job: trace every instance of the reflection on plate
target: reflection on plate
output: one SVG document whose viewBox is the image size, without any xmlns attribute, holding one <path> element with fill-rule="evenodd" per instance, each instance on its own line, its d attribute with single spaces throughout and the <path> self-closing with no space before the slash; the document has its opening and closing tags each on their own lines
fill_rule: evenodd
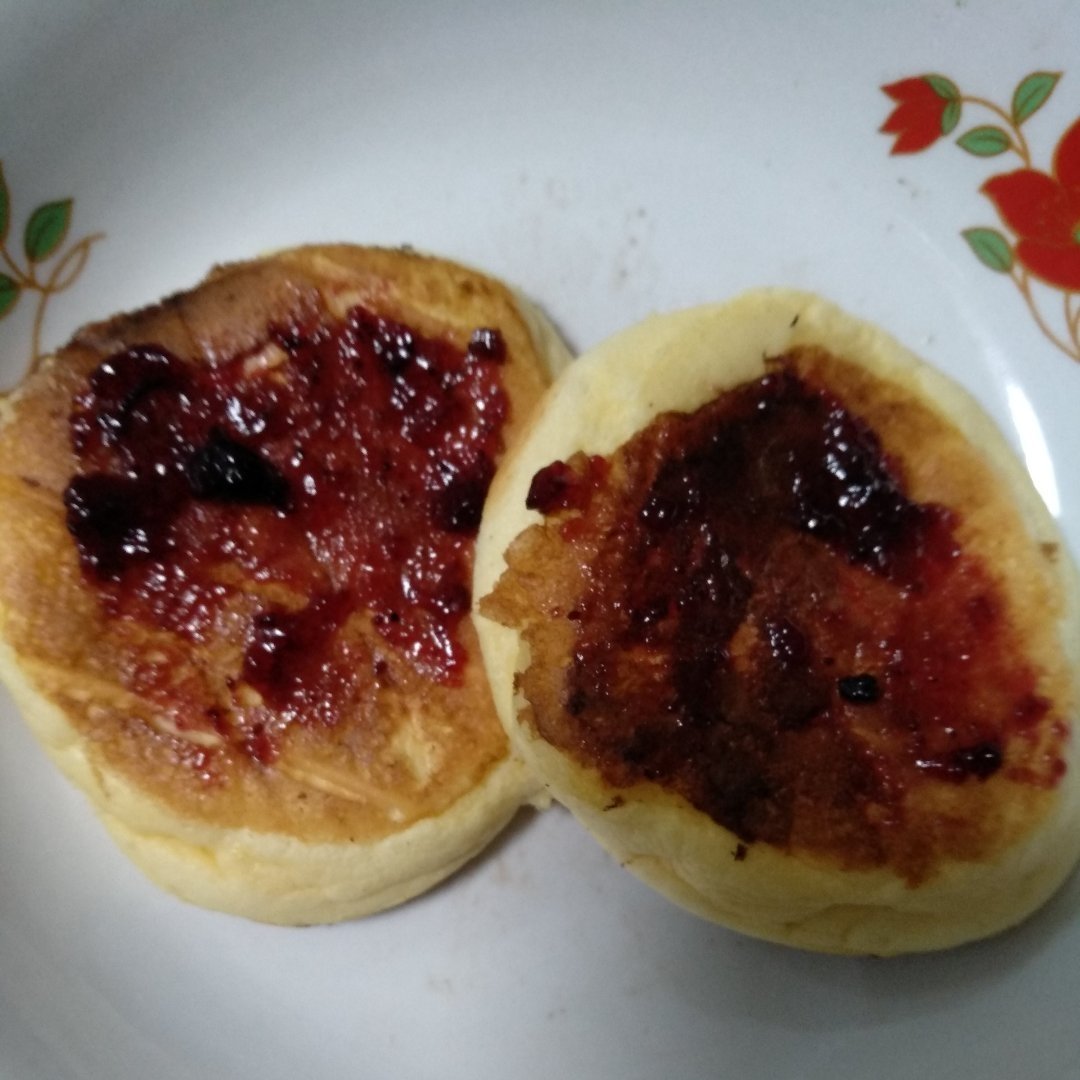
<svg viewBox="0 0 1080 1080">
<path fill-rule="evenodd" d="M 484 267 L 538 299 L 580 349 L 654 310 L 681 307 L 770 282 L 813 290 L 878 323 L 973 390 L 1017 447 L 1075 550 L 1080 547 L 1080 431 L 1072 405 L 1080 392 L 1080 249 L 1065 210 L 1080 205 L 1080 88 L 1066 44 L 1080 36 L 1080 10 L 1060 3 L 848 5 L 823 13 L 781 3 L 610 8 L 566 3 L 407 8 L 382 3 L 238 6 L 47 3 L 3 6 L 0 84 L 11 107 L 0 141 L 0 352 L 5 386 L 83 322 L 150 301 L 196 281 L 212 263 L 309 240 L 408 243 Z M 1080 1059 L 1074 1012 L 1080 996 L 1080 889 L 1075 880 L 1032 921 L 999 939 L 940 956 L 884 962 L 816 958 L 740 938 L 675 910 L 611 863 L 559 809 L 523 819 L 472 867 L 422 900 L 362 923 L 301 931 L 259 927 L 186 907 L 153 889 L 114 850 L 77 795 L 49 768 L 4 696 L 0 745 L 0 1074 L 22 1077 L 548 1076 L 558 1072 L 594 1077 L 1075 1076 Z"/>
</svg>

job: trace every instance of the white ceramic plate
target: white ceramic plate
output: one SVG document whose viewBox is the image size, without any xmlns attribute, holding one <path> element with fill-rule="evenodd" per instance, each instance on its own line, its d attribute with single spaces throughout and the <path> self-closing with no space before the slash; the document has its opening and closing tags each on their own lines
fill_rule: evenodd
<svg viewBox="0 0 1080 1080">
<path fill-rule="evenodd" d="M 190 285 L 214 262 L 308 240 L 409 243 L 488 268 L 540 300 L 580 349 L 651 311 L 715 299 L 764 282 L 810 288 L 879 323 L 974 390 L 1022 453 L 1075 550 L 1080 546 L 1080 369 L 1063 290 L 1034 285 L 1027 304 L 1021 262 L 1002 270 L 1019 238 L 979 187 L 990 177 L 1028 164 L 1046 172 L 1060 138 L 1080 114 L 1080 7 L 1071 0 L 1000 2 L 617 4 L 192 3 L 28 0 L 0 5 L 0 155 L 9 199 L 6 278 L 27 271 L 27 226 L 36 282 L 68 285 L 50 296 L 0 283 L 0 353 L 7 385 L 26 369 L 38 324 L 41 348 L 61 343 L 80 323 Z M 156 891 L 113 849 L 83 803 L 46 763 L 4 696 L 0 718 L 0 1075 L 25 1080 L 78 1078 L 599 1077 L 877 1077 L 1067 1078 L 1080 1074 L 1080 889 L 1074 881 L 1027 925 L 998 939 L 943 955 L 886 962 L 814 957 L 746 940 L 680 913 L 612 864 L 560 810 L 522 821 L 469 870 L 427 897 L 364 923 L 300 931 L 266 928 L 190 908 Z M 937 74 L 938 100 L 916 101 L 909 135 L 957 119 L 956 129 L 916 154 L 889 156 L 894 137 L 878 132 L 895 104 L 880 87 L 923 74 Z M 1020 140 L 1009 126 L 1015 88 L 1035 72 L 1063 73 L 1022 83 Z"/>
</svg>

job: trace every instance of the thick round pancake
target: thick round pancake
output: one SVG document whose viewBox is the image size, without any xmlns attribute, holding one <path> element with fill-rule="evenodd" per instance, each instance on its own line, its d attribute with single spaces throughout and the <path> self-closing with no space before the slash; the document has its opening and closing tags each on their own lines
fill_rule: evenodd
<svg viewBox="0 0 1080 1080">
<path fill-rule="evenodd" d="M 497 708 L 519 752 L 607 849 L 634 873 L 692 911 L 752 935 L 813 950 L 884 955 L 946 947 L 997 932 L 1030 914 L 1061 884 L 1080 852 L 1080 775 L 1072 732 L 1079 647 L 1076 573 L 1054 523 L 1000 433 L 968 394 L 878 330 L 807 294 L 763 289 L 723 304 L 653 318 L 590 350 L 556 381 L 492 485 L 478 541 L 474 589 L 481 642 Z"/>
<path fill-rule="evenodd" d="M 87 327 L 4 400 L 0 450 L 2 673 L 33 731 L 66 774 L 87 793 L 117 841 L 152 878 L 189 901 L 266 921 L 291 924 L 335 921 L 376 911 L 424 891 L 480 850 L 538 788 L 509 748 L 491 701 L 468 608 L 475 532 L 493 466 L 568 353 L 542 315 L 502 285 L 475 271 L 413 252 L 341 246 L 302 248 L 215 269 L 203 284 L 153 307 Z"/>
</svg>

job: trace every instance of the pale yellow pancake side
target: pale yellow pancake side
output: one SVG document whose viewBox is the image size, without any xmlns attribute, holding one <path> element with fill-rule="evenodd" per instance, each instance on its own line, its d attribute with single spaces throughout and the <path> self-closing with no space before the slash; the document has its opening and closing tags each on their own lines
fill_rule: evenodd
<svg viewBox="0 0 1080 1080">
<path fill-rule="evenodd" d="M 67 428 L 73 397 L 102 358 L 129 345 L 151 341 L 195 362 L 213 363 L 257 345 L 269 321 L 283 323 L 320 305 L 338 316 L 357 303 L 464 348 L 476 327 L 497 326 L 508 347 L 503 379 L 512 405 L 505 438 L 512 442 L 551 375 L 565 365 L 570 355 L 545 315 L 511 290 L 477 271 L 413 252 L 337 245 L 297 249 L 216 269 L 202 285 L 151 308 L 86 327 L 64 350 L 40 363 L 2 404 L 0 435 L 0 514 L 6 534 L 0 549 L 0 670 L 33 732 L 68 776 L 84 790 L 121 846 L 150 876 L 188 901 L 279 924 L 328 922 L 377 911 L 425 890 L 480 850 L 539 787 L 511 752 L 493 710 L 473 630 L 467 621 L 461 634 L 469 656 L 462 686 L 420 686 L 402 661 L 388 658 L 397 688 L 379 695 L 364 723 L 372 739 L 340 723 L 331 737 L 319 731 L 290 731 L 278 763 L 265 769 L 238 754 L 220 754 L 214 783 L 206 784 L 193 764 L 202 748 L 214 749 L 212 733 L 184 732 L 125 688 L 124 671 L 148 645 L 112 625 L 84 580 L 65 520 L 62 493 L 75 467 Z"/>
<path fill-rule="evenodd" d="M 525 509 L 525 495 L 537 469 L 575 453 L 610 454 L 663 411 L 692 411 L 723 390 L 764 374 L 763 360 L 800 346 L 819 346 L 894 387 L 874 393 L 874 425 L 888 453 L 903 460 L 914 498 L 963 508 L 962 540 L 1001 574 L 1031 656 L 1044 672 L 1040 687 L 1065 717 L 1075 720 L 1080 641 L 1077 577 L 1061 536 L 1010 447 L 971 396 L 881 331 L 814 296 L 779 288 L 748 292 L 734 301 L 651 318 L 592 349 L 556 382 L 533 417 L 527 436 L 503 464 L 490 493 L 478 543 L 473 603 L 489 594 L 505 569 L 504 553 L 517 536 L 542 517 Z M 604 846 L 626 867 L 688 909 L 752 935 L 821 952 L 886 954 L 946 947 L 1003 930 L 1033 912 L 1057 889 L 1080 855 L 1080 768 L 1075 737 L 1068 743 L 1066 778 L 1052 791 L 1026 789 L 994 776 L 984 784 L 961 786 L 972 793 L 967 813 L 991 813 L 1001 840 L 992 856 L 982 861 L 952 861 L 916 887 L 886 868 L 847 870 L 808 854 L 752 843 L 745 858 L 736 858 L 739 838 L 677 797 L 649 783 L 615 791 L 597 773 L 540 739 L 529 719 L 530 704 L 515 694 L 515 677 L 531 660 L 518 632 L 478 615 L 477 625 L 498 711 L 519 752 Z M 924 421 L 912 416 L 911 402 L 932 412 Z"/>
</svg>

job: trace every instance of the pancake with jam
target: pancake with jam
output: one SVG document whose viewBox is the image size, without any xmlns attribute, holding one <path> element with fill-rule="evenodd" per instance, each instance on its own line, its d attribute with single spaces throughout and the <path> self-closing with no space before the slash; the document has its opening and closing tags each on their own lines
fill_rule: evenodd
<svg viewBox="0 0 1080 1080">
<path fill-rule="evenodd" d="M 151 308 L 84 328 L 61 352 L 39 364 L 4 402 L 0 444 L 0 496 L 5 535 L 0 557 L 3 674 L 35 734 L 66 773 L 87 792 L 117 841 L 150 876 L 186 900 L 279 924 L 325 922 L 366 914 L 404 900 L 439 881 L 482 848 L 537 789 L 509 747 L 492 705 L 469 610 L 475 533 L 495 465 L 566 353 L 547 321 L 506 287 L 475 271 L 405 251 L 335 246 L 303 248 L 217 269 L 198 287 Z"/>
<path fill-rule="evenodd" d="M 806 294 L 764 289 L 726 304 L 656 317 L 598 346 L 559 378 L 492 486 L 478 542 L 476 578 L 481 641 L 497 707 L 523 757 L 622 864 L 690 910 L 755 936 L 819 951 L 884 954 L 941 948 L 993 933 L 1019 921 L 1049 897 L 1076 861 L 1080 839 L 1080 777 L 1070 733 L 1076 707 L 1077 613 L 1073 566 L 1050 517 L 999 433 L 967 394 L 877 330 Z"/>
</svg>

